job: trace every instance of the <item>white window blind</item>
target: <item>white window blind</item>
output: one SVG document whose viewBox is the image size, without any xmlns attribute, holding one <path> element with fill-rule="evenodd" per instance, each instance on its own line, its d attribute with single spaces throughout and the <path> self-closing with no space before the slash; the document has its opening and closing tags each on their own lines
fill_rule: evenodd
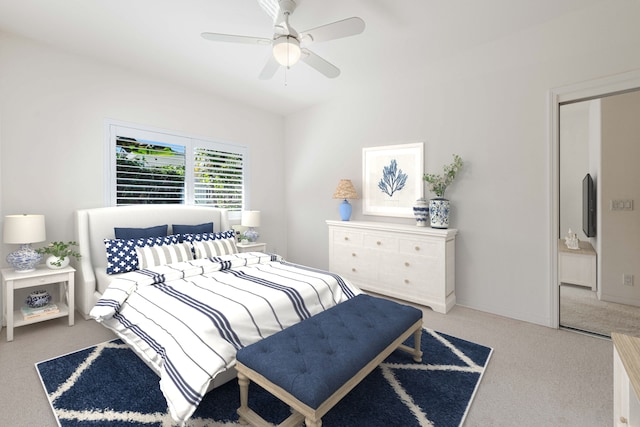
<svg viewBox="0 0 640 427">
<path fill-rule="evenodd" d="M 196 204 L 212 205 L 234 211 L 241 211 L 243 199 L 243 172 L 244 158 L 243 154 L 204 148 L 195 148 L 194 167 L 194 200 Z"/>
<path fill-rule="evenodd" d="M 108 123 L 108 152 L 110 176 L 108 192 L 110 205 L 151 204 L 168 204 L 172 203 L 205 205 L 228 209 L 232 218 L 241 212 L 246 201 L 247 193 L 244 185 L 247 171 L 247 148 L 234 144 L 222 143 L 170 133 Z"/>
<path fill-rule="evenodd" d="M 186 163 L 184 146 L 168 144 L 156 141 L 138 140 L 129 137 L 117 136 L 116 143 L 116 205 L 147 204 L 185 204 L 185 173 Z"/>
</svg>

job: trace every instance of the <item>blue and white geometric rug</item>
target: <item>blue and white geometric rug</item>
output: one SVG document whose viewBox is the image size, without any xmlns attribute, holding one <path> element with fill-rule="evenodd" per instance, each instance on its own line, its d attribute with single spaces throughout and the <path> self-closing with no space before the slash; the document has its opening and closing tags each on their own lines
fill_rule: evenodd
<svg viewBox="0 0 640 427">
<path fill-rule="evenodd" d="M 422 336 L 423 363 L 415 363 L 406 352 L 396 351 L 391 355 L 328 413 L 323 418 L 323 427 L 387 427 L 391 426 L 416 427 L 457 427 L 463 423 L 492 352 L 491 348 L 426 329 Z M 169 427 L 175 425 L 170 416 L 155 373 L 119 339 L 35 364 L 60 427 Z M 236 410 L 239 406 L 239 394 L 236 380 L 230 382 L 208 393 L 187 425 L 191 427 L 219 427 L 238 426 Z M 276 424 L 291 415 L 288 407 L 253 383 L 250 389 L 250 407 L 266 419 Z M 412 338 L 406 344 L 412 345 Z"/>
</svg>

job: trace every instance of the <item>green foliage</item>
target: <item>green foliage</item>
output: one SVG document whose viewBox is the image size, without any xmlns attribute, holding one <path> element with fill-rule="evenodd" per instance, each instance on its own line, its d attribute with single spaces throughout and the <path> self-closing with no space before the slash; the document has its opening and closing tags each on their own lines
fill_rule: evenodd
<svg viewBox="0 0 640 427">
<path fill-rule="evenodd" d="M 437 197 L 444 197 L 445 190 L 453 181 L 463 165 L 462 159 L 459 155 L 453 154 L 454 160 L 452 164 L 444 166 L 444 171 L 443 175 L 429 174 L 425 174 L 423 178 L 428 184 L 429 190 L 436 194 Z"/>
<path fill-rule="evenodd" d="M 184 194 L 184 180 L 185 170 L 184 166 L 177 165 L 149 166 L 143 157 L 135 157 L 129 158 L 125 155 L 119 154 L 116 159 L 117 177 L 117 198 L 119 204 L 162 203 L 170 203 L 179 204 L 183 202 Z"/>
<path fill-rule="evenodd" d="M 82 256 L 79 253 L 70 247 L 79 245 L 74 241 L 70 241 L 66 243 L 60 242 L 55 241 L 44 247 L 36 249 L 36 252 L 40 254 L 47 254 L 55 256 L 59 258 L 59 260 L 51 263 L 55 265 L 60 266 L 62 261 L 68 256 L 78 259 Z"/>
</svg>

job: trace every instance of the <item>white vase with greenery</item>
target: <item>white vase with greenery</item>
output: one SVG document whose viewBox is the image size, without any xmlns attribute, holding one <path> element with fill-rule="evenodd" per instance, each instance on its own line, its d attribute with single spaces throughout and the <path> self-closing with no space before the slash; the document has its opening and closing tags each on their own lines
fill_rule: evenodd
<svg viewBox="0 0 640 427">
<path fill-rule="evenodd" d="M 80 258 L 82 256 L 75 250 L 71 248 L 78 245 L 73 241 L 68 242 L 52 242 L 47 246 L 36 250 L 37 253 L 50 255 L 45 261 L 46 266 L 51 269 L 60 269 L 69 265 L 70 257 Z"/>
</svg>

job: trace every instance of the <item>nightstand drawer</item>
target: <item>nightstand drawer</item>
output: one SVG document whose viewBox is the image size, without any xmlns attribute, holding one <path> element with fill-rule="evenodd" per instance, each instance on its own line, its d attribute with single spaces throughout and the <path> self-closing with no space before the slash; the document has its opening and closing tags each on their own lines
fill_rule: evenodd
<svg viewBox="0 0 640 427">
<path fill-rule="evenodd" d="M 18 289 L 35 286 L 55 283 L 69 281 L 69 273 L 57 273 L 41 276 L 31 277 L 18 279 L 14 279 L 14 289 Z"/>
<path fill-rule="evenodd" d="M 253 242 L 255 243 L 247 243 L 245 244 L 239 243 L 236 245 L 239 253 L 254 252 L 266 252 L 266 243 L 259 243 Z"/>
</svg>

